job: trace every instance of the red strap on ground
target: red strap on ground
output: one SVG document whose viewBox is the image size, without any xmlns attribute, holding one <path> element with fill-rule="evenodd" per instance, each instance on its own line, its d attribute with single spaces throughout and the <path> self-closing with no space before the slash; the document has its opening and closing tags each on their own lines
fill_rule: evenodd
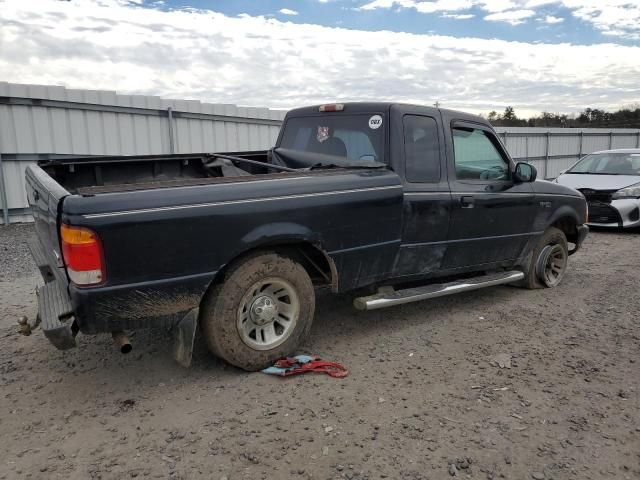
<svg viewBox="0 0 640 480">
<path fill-rule="evenodd" d="M 336 362 L 330 362 L 317 359 L 306 363 L 300 364 L 293 358 L 284 358 L 275 362 L 274 366 L 280 368 L 285 368 L 290 369 L 283 373 L 282 376 L 287 376 L 310 372 L 324 373 L 332 377 L 337 378 L 347 377 L 349 371 L 342 365 Z"/>
</svg>

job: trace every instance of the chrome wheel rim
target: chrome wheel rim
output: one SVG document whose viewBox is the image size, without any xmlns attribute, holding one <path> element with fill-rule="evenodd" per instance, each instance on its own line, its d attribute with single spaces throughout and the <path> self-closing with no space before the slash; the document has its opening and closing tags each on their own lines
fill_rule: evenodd
<svg viewBox="0 0 640 480">
<path fill-rule="evenodd" d="M 555 287 L 560 283 L 565 273 L 568 259 L 565 251 L 559 243 L 554 245 L 547 245 L 541 252 L 538 263 L 538 278 L 548 287 Z"/>
<path fill-rule="evenodd" d="M 255 350 L 270 350 L 282 344 L 290 337 L 296 326 L 300 310 L 300 303 L 298 295 L 292 284 L 282 278 L 272 277 L 260 281 L 251 286 L 241 300 L 237 314 L 237 328 L 243 343 Z"/>
</svg>

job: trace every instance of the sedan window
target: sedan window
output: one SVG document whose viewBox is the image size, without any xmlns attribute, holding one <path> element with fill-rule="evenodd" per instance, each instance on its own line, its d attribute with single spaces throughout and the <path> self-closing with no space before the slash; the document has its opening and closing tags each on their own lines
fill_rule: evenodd
<svg viewBox="0 0 640 480">
<path fill-rule="evenodd" d="M 565 173 L 575 174 L 630 175 L 640 175 L 640 153 L 605 152 L 588 155 L 581 160 L 569 170 Z"/>
</svg>

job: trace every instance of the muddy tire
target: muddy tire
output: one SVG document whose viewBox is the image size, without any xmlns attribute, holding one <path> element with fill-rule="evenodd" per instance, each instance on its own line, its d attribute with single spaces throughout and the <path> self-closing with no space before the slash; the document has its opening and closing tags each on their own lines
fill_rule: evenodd
<svg viewBox="0 0 640 480">
<path fill-rule="evenodd" d="M 568 263 L 568 248 L 566 236 L 562 231 L 554 227 L 549 227 L 540 238 L 533 251 L 524 271 L 525 277 L 523 281 L 517 285 L 530 289 L 552 288 L 558 286 L 562 280 L 566 271 Z"/>
<path fill-rule="evenodd" d="M 315 293 L 310 277 L 302 266 L 294 261 L 276 253 L 265 252 L 249 256 L 232 266 L 225 276 L 224 282 L 213 287 L 204 298 L 200 310 L 200 328 L 211 352 L 233 365 L 249 371 L 259 370 L 268 366 L 276 359 L 293 354 L 310 330 L 315 310 Z"/>
</svg>

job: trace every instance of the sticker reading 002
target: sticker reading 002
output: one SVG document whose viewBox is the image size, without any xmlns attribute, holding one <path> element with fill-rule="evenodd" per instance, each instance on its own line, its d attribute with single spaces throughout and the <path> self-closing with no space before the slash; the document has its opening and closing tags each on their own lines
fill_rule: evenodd
<svg viewBox="0 0 640 480">
<path fill-rule="evenodd" d="M 373 115 L 369 120 L 368 124 L 370 129 L 378 129 L 381 125 L 382 127 L 382 117 L 379 115 Z"/>
</svg>

